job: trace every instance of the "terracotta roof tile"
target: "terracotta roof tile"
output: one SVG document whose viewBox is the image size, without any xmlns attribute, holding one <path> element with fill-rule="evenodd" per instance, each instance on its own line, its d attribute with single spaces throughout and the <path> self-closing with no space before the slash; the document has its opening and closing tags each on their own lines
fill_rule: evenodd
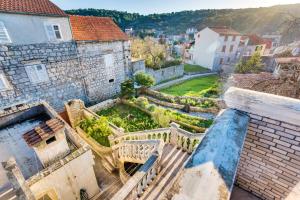
<svg viewBox="0 0 300 200">
<path fill-rule="evenodd" d="M 242 35 L 242 34 L 230 28 L 224 27 L 208 27 L 217 33 L 219 33 L 221 35 L 234 35 L 239 36 L 237 35 Z"/>
<path fill-rule="evenodd" d="M 57 6 L 48 0 L 0 0 L 0 12 L 18 13 L 27 14 L 39 15 L 62 16 L 67 16 L 66 13 Z"/>
<path fill-rule="evenodd" d="M 249 45 L 259 45 L 266 44 L 266 48 L 268 49 L 272 48 L 272 40 L 270 39 L 265 39 L 260 37 L 256 35 L 250 35 L 248 36 L 249 38 Z"/>
<path fill-rule="evenodd" d="M 300 57 L 281 57 L 283 58 L 278 58 L 274 59 L 276 60 L 276 63 L 281 64 L 285 64 L 296 63 L 300 63 Z"/>
<path fill-rule="evenodd" d="M 54 118 L 43 123 L 36 127 L 32 130 L 24 134 L 23 133 L 23 137 L 26 142 L 29 146 L 33 146 L 48 138 L 53 135 L 58 131 L 64 128 L 64 122 L 57 118 Z"/>
<path fill-rule="evenodd" d="M 117 26 L 111 18 L 105 17 L 83 16 L 79 16 L 71 15 L 70 17 L 71 25 L 73 33 L 74 40 L 79 41 L 121 41 L 128 40 L 128 38 L 126 34 Z"/>
</svg>

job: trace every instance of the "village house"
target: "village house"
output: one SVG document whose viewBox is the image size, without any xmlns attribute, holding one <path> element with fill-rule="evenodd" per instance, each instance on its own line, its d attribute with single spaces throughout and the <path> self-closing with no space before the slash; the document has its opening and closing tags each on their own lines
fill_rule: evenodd
<svg viewBox="0 0 300 200">
<path fill-rule="evenodd" d="M 91 22 L 90 18 L 85 18 L 73 17 L 72 24 L 75 28 L 71 28 L 71 21 L 69 16 L 55 5 L 48 0 L 27 0 L 23 1 L 5 0 L 0 3 L 0 98 L 0 107 L 5 107 L 14 104 L 44 100 L 48 102 L 57 110 L 62 110 L 64 102 L 78 97 L 87 103 L 97 102 L 115 95 L 120 89 L 120 82 L 125 79 L 125 75 L 129 60 L 129 46 L 127 36 L 109 19 L 102 19 L 92 18 L 97 22 L 97 26 Z M 120 72 L 115 72 L 117 68 Z"/>
<path fill-rule="evenodd" d="M 272 40 L 270 39 L 265 39 L 260 37 L 256 35 L 248 35 L 250 36 L 245 36 L 246 40 L 245 38 L 242 53 L 243 56 L 251 56 L 256 52 L 260 52 L 260 54 L 261 56 L 270 54 L 272 49 Z"/>
<path fill-rule="evenodd" d="M 13 199 L 40 200 L 49 199 L 53 200 L 66 199 L 81 199 L 84 197 L 91 198 L 98 194 L 100 191 L 94 169 L 95 162 L 93 153 L 91 149 L 63 119 L 45 102 L 30 104 L 22 104 L 8 108 L 0 114 L 0 150 L 1 154 L 0 161 L 0 199 Z"/>
<path fill-rule="evenodd" d="M 220 70 L 222 65 L 234 63 L 238 57 L 237 52 L 241 38 L 241 34 L 234 30 L 229 28 L 223 27 L 208 27 L 195 34 L 195 43 L 193 47 L 190 51 L 191 55 L 192 53 L 191 60 L 191 64 L 195 64 L 200 65 L 213 71 L 217 71 Z"/>
</svg>

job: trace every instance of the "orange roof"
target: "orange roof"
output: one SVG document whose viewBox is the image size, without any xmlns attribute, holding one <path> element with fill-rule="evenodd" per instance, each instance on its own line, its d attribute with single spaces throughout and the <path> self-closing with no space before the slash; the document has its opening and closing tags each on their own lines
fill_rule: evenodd
<svg viewBox="0 0 300 200">
<path fill-rule="evenodd" d="M 266 44 L 266 48 L 269 49 L 272 47 L 272 40 L 270 39 L 265 39 L 258 36 L 254 34 L 252 35 L 247 36 L 249 37 L 249 45 L 259 45 Z"/>
<path fill-rule="evenodd" d="M 285 64 L 296 63 L 300 63 L 300 57 L 281 57 L 283 58 L 278 58 L 274 59 L 276 60 L 276 63 L 281 64 Z"/>
<path fill-rule="evenodd" d="M 126 34 L 117 26 L 111 18 L 105 17 L 83 16 L 79 16 L 71 15 L 70 18 L 71 26 L 73 33 L 74 40 L 79 41 L 121 41 L 128 40 L 128 38 Z"/>
<path fill-rule="evenodd" d="M 26 142 L 29 146 L 33 146 L 50 137 L 60 130 L 64 128 L 64 122 L 57 118 L 56 118 L 49 120 L 41 124 L 32 130 L 24 134 L 23 137 Z"/>
<path fill-rule="evenodd" d="M 235 36 L 239 35 L 243 35 L 242 34 L 230 28 L 224 27 L 208 27 L 217 33 L 221 35 L 237 35 Z"/>
<path fill-rule="evenodd" d="M 57 6 L 48 0 L 0 0 L 0 12 L 16 13 L 25 14 L 38 15 L 63 16 L 67 16 L 66 13 Z"/>
</svg>

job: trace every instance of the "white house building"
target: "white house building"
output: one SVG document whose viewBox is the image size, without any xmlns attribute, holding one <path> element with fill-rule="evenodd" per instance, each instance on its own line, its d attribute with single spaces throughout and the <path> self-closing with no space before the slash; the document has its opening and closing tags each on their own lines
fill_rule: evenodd
<svg viewBox="0 0 300 200">
<path fill-rule="evenodd" d="M 213 71 L 217 71 L 220 70 L 221 66 L 225 64 L 229 64 L 235 62 L 237 57 L 238 57 L 237 52 L 241 37 L 241 34 L 234 30 L 224 27 L 208 27 L 195 34 L 195 44 L 190 51 L 192 55 L 191 59 L 191 63 L 194 64 L 200 65 Z"/>
</svg>

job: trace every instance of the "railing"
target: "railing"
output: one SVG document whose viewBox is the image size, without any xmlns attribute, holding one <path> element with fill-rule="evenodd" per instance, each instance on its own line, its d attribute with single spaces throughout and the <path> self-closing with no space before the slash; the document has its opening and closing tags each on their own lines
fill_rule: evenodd
<svg viewBox="0 0 300 200">
<path fill-rule="evenodd" d="M 114 149 L 113 150 L 117 151 L 117 157 L 120 162 L 128 162 L 144 164 L 153 153 L 155 152 L 159 155 L 163 154 L 162 153 L 163 148 L 164 144 L 161 140 L 145 140 L 139 141 L 141 140 L 138 140 L 134 141 L 124 141 L 121 143 L 112 147 Z"/>
<path fill-rule="evenodd" d="M 159 166 L 159 156 L 153 153 L 150 157 L 142 167 L 137 171 L 133 177 L 129 179 L 126 183 L 111 199 L 112 200 L 123 200 L 127 199 L 129 200 L 136 199 L 142 195 L 146 188 L 153 180 L 156 176 L 158 172 Z"/>
<path fill-rule="evenodd" d="M 170 128 L 162 128 L 158 129 L 150 130 L 135 132 L 127 133 L 123 133 L 123 134 L 111 139 L 110 143 L 116 145 L 124 141 L 126 141 L 131 140 L 129 141 L 136 140 L 153 140 L 162 139 L 165 143 L 169 143 L 170 139 Z"/>
</svg>

